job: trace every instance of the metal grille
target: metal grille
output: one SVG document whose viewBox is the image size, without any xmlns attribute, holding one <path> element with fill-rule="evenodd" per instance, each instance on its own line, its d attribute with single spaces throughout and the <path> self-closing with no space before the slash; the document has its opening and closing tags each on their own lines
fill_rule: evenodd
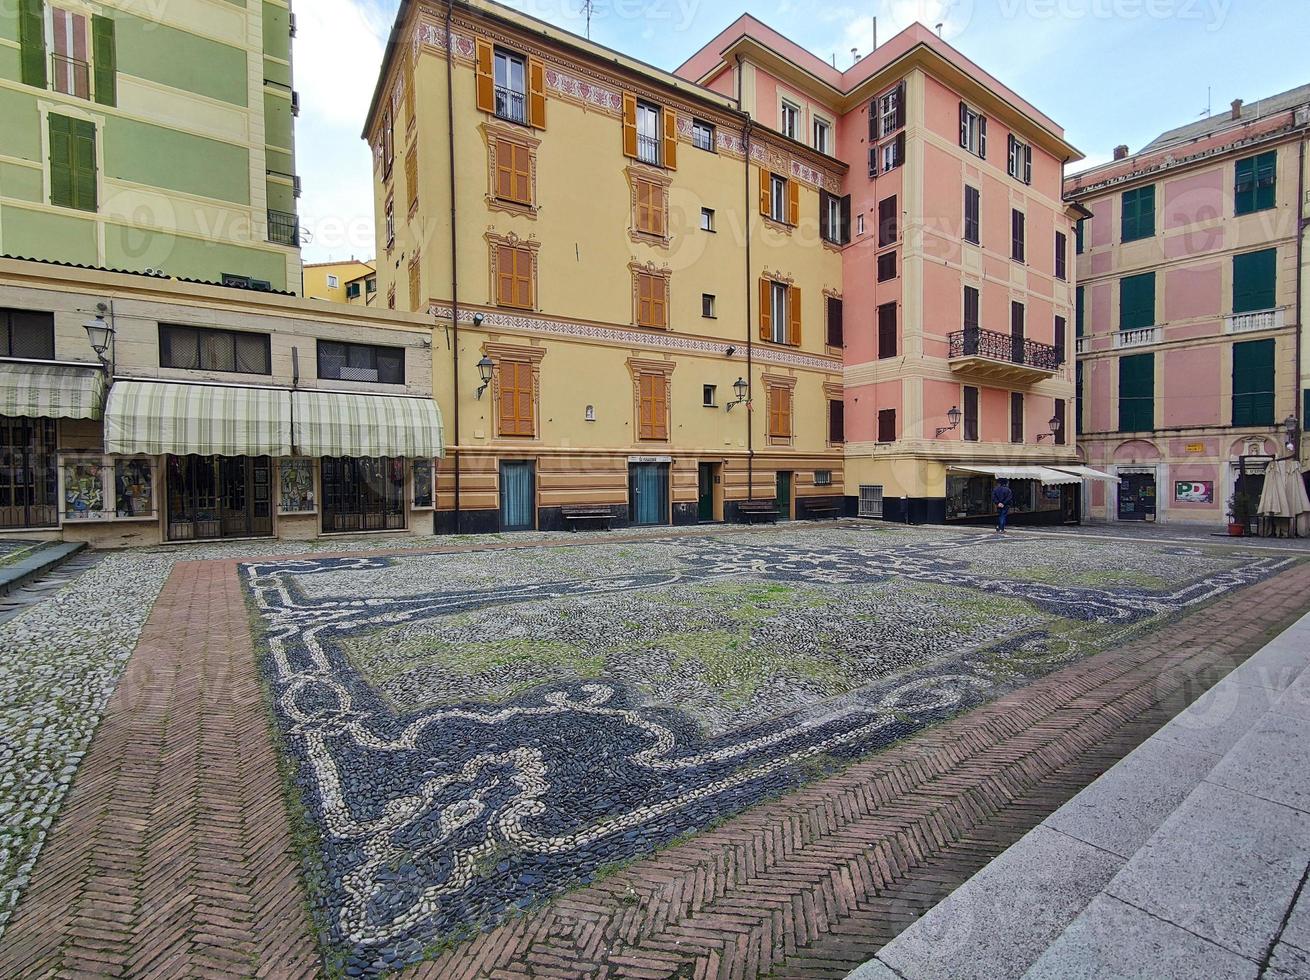
<svg viewBox="0 0 1310 980">
<path fill-rule="evenodd" d="M 56 451 L 56 424 L 53 420 L 0 417 L 0 528 L 39 528 L 56 526 L 58 521 Z"/>
<path fill-rule="evenodd" d="M 883 502 L 884 490 L 883 486 L 863 485 L 860 488 L 858 515 L 862 518 L 881 518 L 883 514 Z"/>
<path fill-rule="evenodd" d="M 978 328 L 970 328 L 950 334 L 949 356 L 953 358 L 977 356 L 997 361 L 1013 363 L 1053 372 L 1058 369 L 1059 360 L 1055 346 L 1017 338 L 1012 335 Z"/>
<path fill-rule="evenodd" d="M 27 359 L 54 360 L 54 331 L 53 314 L 22 311 L 0 310 L 0 356 Z"/>
<path fill-rule="evenodd" d="M 322 463 L 323 533 L 340 533 L 356 531 L 401 530 L 406 527 L 405 498 L 405 461 L 401 459 L 379 458 L 362 459 L 323 457 Z"/>
<path fill-rule="evenodd" d="M 502 86 L 497 86 L 495 92 L 496 115 L 500 118 L 513 122 L 520 123 L 526 123 L 525 100 L 525 93 Z"/>
<path fill-rule="evenodd" d="M 291 247 L 300 247 L 300 231 L 297 214 L 268 209 L 268 240 L 273 243 Z"/>
<path fill-rule="evenodd" d="M 230 457 L 190 455 L 185 457 L 167 456 L 167 532 L 169 541 L 178 541 L 271 536 L 273 532 L 271 501 L 271 465 L 268 457 Z"/>
</svg>

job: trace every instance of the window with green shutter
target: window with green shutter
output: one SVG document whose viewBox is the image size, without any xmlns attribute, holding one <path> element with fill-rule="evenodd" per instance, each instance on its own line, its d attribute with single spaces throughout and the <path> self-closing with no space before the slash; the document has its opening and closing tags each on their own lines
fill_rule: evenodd
<svg viewBox="0 0 1310 980">
<path fill-rule="evenodd" d="M 21 71 L 21 80 L 25 84 L 44 89 L 47 85 L 45 31 L 45 13 L 43 0 L 19 0 L 19 23 Z"/>
<path fill-rule="evenodd" d="M 1085 288 L 1079 285 L 1076 289 L 1076 336 L 1080 338 L 1084 336 L 1085 332 Z"/>
<path fill-rule="evenodd" d="M 1154 430 L 1155 383 L 1154 354 L 1141 354 L 1119 358 L 1119 431 L 1124 432 L 1138 432 Z"/>
<path fill-rule="evenodd" d="M 1272 339 L 1233 344 L 1233 423 L 1234 427 L 1271 426 L 1275 423 L 1274 399 L 1276 342 Z"/>
<path fill-rule="evenodd" d="M 1260 251 L 1235 255 L 1233 259 L 1233 313 L 1238 314 L 1270 310 L 1276 306 L 1276 275 L 1277 249 L 1268 249 Z"/>
<path fill-rule="evenodd" d="M 1277 159 L 1275 150 L 1241 160 L 1236 163 L 1235 199 L 1235 214 L 1241 215 L 1269 209 L 1275 207 Z"/>
<path fill-rule="evenodd" d="M 50 199 L 52 205 L 94 212 L 97 208 L 96 130 L 93 122 L 61 116 L 53 113 L 49 117 L 50 155 Z"/>
<path fill-rule="evenodd" d="M 1122 199 L 1122 242 L 1128 242 L 1153 237 L 1155 233 L 1155 187 L 1152 185 L 1124 192 Z"/>
<path fill-rule="evenodd" d="M 116 63 L 115 24 L 111 18 L 95 15 L 92 19 L 92 50 L 94 62 L 94 98 L 97 103 L 109 106 L 116 106 Z"/>
<path fill-rule="evenodd" d="M 1122 278 L 1120 282 L 1120 330 L 1144 329 L 1155 326 L 1156 300 L 1156 283 L 1155 272 Z"/>
</svg>

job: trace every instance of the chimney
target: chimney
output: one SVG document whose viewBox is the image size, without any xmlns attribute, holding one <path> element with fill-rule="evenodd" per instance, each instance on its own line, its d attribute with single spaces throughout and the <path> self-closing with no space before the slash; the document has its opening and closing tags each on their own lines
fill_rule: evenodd
<svg viewBox="0 0 1310 980">
<path fill-rule="evenodd" d="M 1120 145 L 1114 148 L 1113 160 L 1117 161 L 1122 160 L 1127 158 L 1129 154 L 1129 147 L 1126 145 Z"/>
<path fill-rule="evenodd" d="M 1232 102 L 1232 120 L 1240 120 L 1242 117 L 1242 111 L 1244 103 L 1240 98 Z"/>
</svg>

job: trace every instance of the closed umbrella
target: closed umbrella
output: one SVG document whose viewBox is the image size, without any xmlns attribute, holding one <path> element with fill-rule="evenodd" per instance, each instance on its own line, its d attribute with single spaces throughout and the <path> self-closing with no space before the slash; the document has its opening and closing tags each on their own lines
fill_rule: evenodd
<svg viewBox="0 0 1310 980">
<path fill-rule="evenodd" d="M 1310 497 L 1306 491 L 1302 468 L 1296 459 L 1277 460 L 1266 470 L 1266 480 L 1258 511 L 1263 516 L 1286 519 L 1292 522 L 1295 533 L 1305 533 L 1310 526 Z"/>
</svg>

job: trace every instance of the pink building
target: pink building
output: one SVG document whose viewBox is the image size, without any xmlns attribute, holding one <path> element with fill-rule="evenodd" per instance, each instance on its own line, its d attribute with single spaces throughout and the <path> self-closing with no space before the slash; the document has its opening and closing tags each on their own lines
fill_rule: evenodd
<svg viewBox="0 0 1310 980">
<path fill-rule="evenodd" d="M 1243 470 L 1250 474 L 1246 491 L 1258 495 L 1266 461 L 1286 454 L 1285 420 L 1310 412 L 1310 376 L 1303 359 L 1305 264 L 1298 234 L 1306 220 L 1306 142 L 1310 129 L 1310 85 L 1298 89 L 1167 132 L 1133 156 L 1120 146 L 1113 161 L 1065 180 L 1066 199 L 1091 211 L 1077 233 L 1078 430 L 1082 457 L 1089 465 L 1113 473 L 1119 483 L 1092 485 L 1084 506 L 1093 518 L 1220 523 Z"/>
<path fill-rule="evenodd" d="M 843 255 L 843 284 L 835 295 L 828 344 L 843 353 L 845 390 L 841 421 L 846 450 L 846 491 L 862 514 L 929 522 L 987 520 L 996 478 L 1010 478 L 1026 521 L 1055 522 L 1078 519 L 1082 480 L 1054 467 L 1077 467 L 1073 421 L 1073 226 L 1079 212 L 1063 201 L 1064 165 L 1082 159 L 1055 122 L 921 25 L 912 26 L 841 72 L 746 14 L 678 69 L 678 74 L 738 100 L 754 121 L 849 164 L 843 195 L 825 202 L 819 237 Z"/>
</svg>

